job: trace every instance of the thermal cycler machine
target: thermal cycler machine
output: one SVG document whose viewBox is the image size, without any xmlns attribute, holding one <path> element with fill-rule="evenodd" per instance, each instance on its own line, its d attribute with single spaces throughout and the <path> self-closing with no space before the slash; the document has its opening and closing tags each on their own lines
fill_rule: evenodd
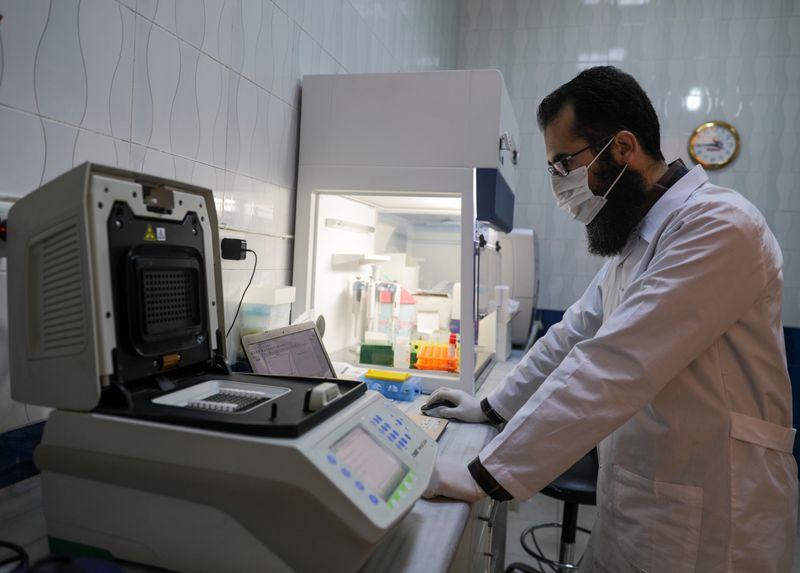
<svg viewBox="0 0 800 573">
<path fill-rule="evenodd" d="M 13 399 L 53 408 L 34 458 L 42 474 L 43 503 L 51 549 L 100 550 L 119 558 L 180 571 L 355 571 L 366 561 L 372 548 L 418 499 L 432 474 L 437 445 L 406 416 L 360 382 L 231 374 L 224 361 L 225 343 L 217 218 L 211 190 L 87 163 L 72 170 L 19 200 L 10 211 L 8 228 L 9 342 Z"/>
</svg>

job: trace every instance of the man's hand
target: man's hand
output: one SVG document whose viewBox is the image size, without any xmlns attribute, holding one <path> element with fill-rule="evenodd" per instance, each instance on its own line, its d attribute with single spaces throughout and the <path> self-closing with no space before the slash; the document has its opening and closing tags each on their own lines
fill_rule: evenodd
<svg viewBox="0 0 800 573">
<path fill-rule="evenodd" d="M 488 422 L 486 415 L 481 411 L 480 400 L 463 391 L 444 387 L 436 390 L 422 407 L 423 412 L 430 416 L 455 419 L 467 422 L 478 423 Z"/>
<path fill-rule="evenodd" d="M 434 471 L 428 486 L 422 496 L 426 498 L 441 496 L 469 502 L 474 502 L 486 496 L 485 492 L 479 487 L 470 474 L 466 463 L 460 462 L 450 459 L 439 457 L 436 461 Z"/>
</svg>

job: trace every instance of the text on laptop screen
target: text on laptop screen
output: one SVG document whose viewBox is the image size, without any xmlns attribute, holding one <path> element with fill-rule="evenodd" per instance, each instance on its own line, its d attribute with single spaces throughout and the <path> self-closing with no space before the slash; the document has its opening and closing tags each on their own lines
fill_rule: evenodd
<svg viewBox="0 0 800 573">
<path fill-rule="evenodd" d="M 259 374 L 266 374 L 292 376 L 306 376 L 336 378 L 330 366 L 321 343 L 314 329 L 312 328 L 249 344 L 249 349 L 253 371 Z"/>
</svg>

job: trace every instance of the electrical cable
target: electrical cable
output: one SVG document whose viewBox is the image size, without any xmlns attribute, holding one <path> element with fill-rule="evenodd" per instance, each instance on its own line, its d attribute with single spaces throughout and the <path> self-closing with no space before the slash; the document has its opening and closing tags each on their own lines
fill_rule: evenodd
<svg viewBox="0 0 800 573">
<path fill-rule="evenodd" d="M 242 303 L 246 293 L 253 280 L 257 265 L 257 255 L 255 251 L 251 249 L 246 249 L 246 253 L 247 252 L 253 253 L 255 260 L 252 272 L 248 283 L 243 292 L 240 300 L 235 314 L 230 326 L 226 334 L 226 340 L 231 332 L 236 321 L 241 308 Z"/>
<path fill-rule="evenodd" d="M 20 562 L 18 566 L 11 570 L 12 573 L 27 571 L 29 564 L 29 557 L 27 551 L 22 547 L 16 544 L 9 542 L 0 540 L 0 547 L 9 549 L 15 553 L 16 555 L 6 558 L 0 561 L 0 567 L 16 561 Z"/>
</svg>

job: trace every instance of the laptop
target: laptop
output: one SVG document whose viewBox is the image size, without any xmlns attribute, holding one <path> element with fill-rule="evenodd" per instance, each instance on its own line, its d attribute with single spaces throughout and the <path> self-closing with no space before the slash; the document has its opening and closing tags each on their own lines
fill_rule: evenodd
<svg viewBox="0 0 800 573">
<path fill-rule="evenodd" d="M 314 321 L 298 324 L 242 337 L 242 345 L 253 372 L 257 374 L 327 378 L 337 378 L 334 368 L 316 329 Z"/>
<path fill-rule="evenodd" d="M 338 369 L 334 367 L 320 338 L 314 322 L 306 322 L 300 324 L 249 335 L 242 337 L 242 345 L 252 370 L 257 374 L 327 378 L 337 379 L 336 372 L 345 373 L 349 367 L 357 377 L 367 369 L 359 369 L 343 363 L 337 363 Z M 437 442 L 448 423 L 447 419 L 433 418 L 418 414 L 407 415 Z"/>
</svg>

